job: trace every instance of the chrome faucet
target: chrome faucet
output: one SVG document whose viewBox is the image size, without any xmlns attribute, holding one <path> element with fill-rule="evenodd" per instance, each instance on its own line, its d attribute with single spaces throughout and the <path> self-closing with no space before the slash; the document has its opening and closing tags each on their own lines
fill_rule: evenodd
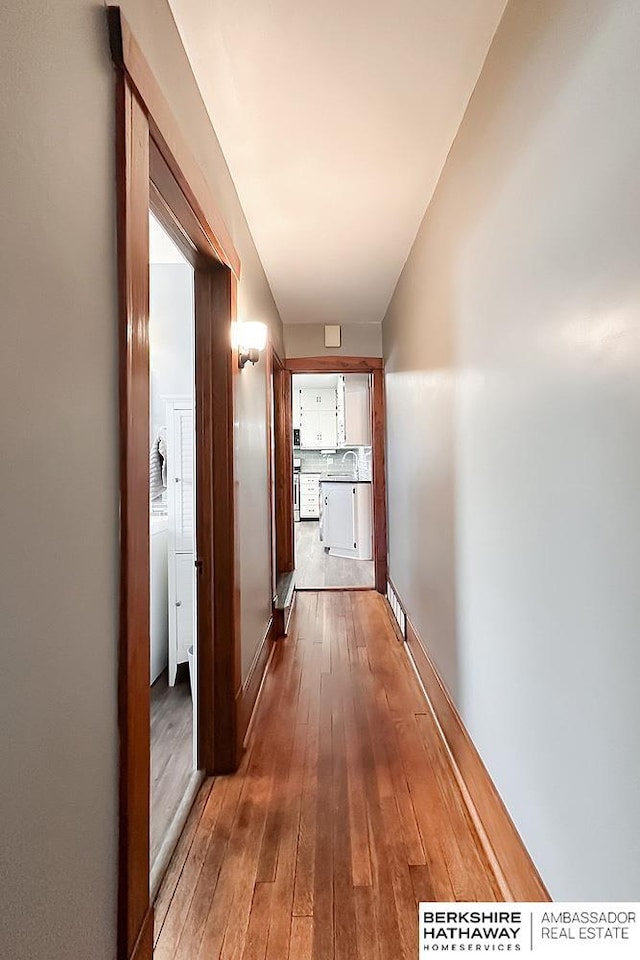
<svg viewBox="0 0 640 960">
<path fill-rule="evenodd" d="M 352 450 L 348 450 L 342 455 L 341 463 L 344 464 L 347 456 L 352 456 L 354 459 L 354 478 L 358 480 L 358 470 L 359 462 L 357 454 Z"/>
</svg>

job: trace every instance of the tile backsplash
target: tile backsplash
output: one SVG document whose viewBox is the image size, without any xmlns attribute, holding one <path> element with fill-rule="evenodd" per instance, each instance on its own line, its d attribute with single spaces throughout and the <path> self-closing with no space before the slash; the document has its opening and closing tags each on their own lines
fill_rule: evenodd
<svg viewBox="0 0 640 960">
<path fill-rule="evenodd" d="M 353 473 L 355 465 L 354 457 L 346 454 L 351 453 L 356 454 L 358 466 L 357 476 L 359 480 L 372 480 L 372 454 L 371 447 L 359 447 L 341 448 L 331 452 L 316 450 L 294 448 L 294 457 L 301 460 L 301 473 L 317 473 L 323 476 L 333 476 Z"/>
</svg>

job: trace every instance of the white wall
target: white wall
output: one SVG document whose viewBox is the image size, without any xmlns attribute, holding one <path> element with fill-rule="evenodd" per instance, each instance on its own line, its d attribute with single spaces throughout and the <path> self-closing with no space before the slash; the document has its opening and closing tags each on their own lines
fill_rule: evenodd
<svg viewBox="0 0 640 960">
<path fill-rule="evenodd" d="M 190 264 L 164 264 L 150 265 L 150 419 L 152 430 L 152 440 L 160 426 L 166 426 L 166 406 L 164 396 L 193 396 L 195 372 L 194 367 L 194 271 Z"/>
<path fill-rule="evenodd" d="M 324 344 L 324 325 L 312 323 L 285 324 L 284 333 L 286 356 L 290 358 L 329 355 L 360 356 L 382 356 L 382 324 L 377 323 L 345 323 L 341 325 L 341 348 L 326 348 Z"/>
<path fill-rule="evenodd" d="M 452 690 L 471 733 L 555 899 L 640 899 L 640 685 L 640 188 L 640 5 L 634 0 L 511 0 L 462 126 L 384 322 L 387 381 L 391 575 Z"/>
<path fill-rule="evenodd" d="M 118 404 L 114 132 L 114 72 L 110 61 L 104 8 L 90 0 L 61 0 L 53 5 L 24 0 L 4 6 L 0 45 L 0 101 L 2 197 L 1 246 L 3 340 L 0 355 L 0 414 L 2 421 L 0 483 L 6 508 L 0 511 L 2 640 L 3 666 L 0 675 L 0 722 L 2 730 L 0 801 L 1 865 L 0 955 L 15 960 L 113 960 L 115 948 L 117 843 L 118 435 Z M 242 258 L 239 315 L 267 321 L 282 352 L 279 318 L 223 158 L 202 103 L 165 0 L 123 0 L 124 10 L 206 175 Z M 269 546 L 265 525 L 253 525 L 253 512 L 267 517 L 265 405 L 266 389 L 264 363 L 240 378 L 238 450 L 244 650 L 255 649 L 269 616 Z"/>
</svg>

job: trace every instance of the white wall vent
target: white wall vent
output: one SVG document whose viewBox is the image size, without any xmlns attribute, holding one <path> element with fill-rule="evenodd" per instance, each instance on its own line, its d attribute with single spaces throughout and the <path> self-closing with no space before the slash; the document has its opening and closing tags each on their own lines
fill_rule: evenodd
<svg viewBox="0 0 640 960">
<path fill-rule="evenodd" d="M 341 325 L 325 325 L 324 329 L 325 343 L 325 348 L 340 348 L 341 344 Z"/>
<path fill-rule="evenodd" d="M 401 633 L 402 637 L 406 639 L 406 618 L 405 613 L 395 592 L 390 582 L 387 582 L 387 590 L 386 595 L 394 617 Z"/>
</svg>

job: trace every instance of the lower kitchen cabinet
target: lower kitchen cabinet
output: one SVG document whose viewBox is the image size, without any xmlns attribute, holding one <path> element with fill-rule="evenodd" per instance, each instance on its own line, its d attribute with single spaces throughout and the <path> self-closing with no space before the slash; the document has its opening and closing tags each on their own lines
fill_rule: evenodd
<svg viewBox="0 0 640 960">
<path fill-rule="evenodd" d="M 331 555 L 354 559 L 371 560 L 373 556 L 371 482 L 341 482 L 321 481 L 321 504 L 320 535 L 324 546 L 328 548 Z"/>
<path fill-rule="evenodd" d="M 301 474 L 299 482 L 300 486 L 300 519 L 318 519 L 320 515 L 320 477 L 316 474 Z"/>
</svg>

